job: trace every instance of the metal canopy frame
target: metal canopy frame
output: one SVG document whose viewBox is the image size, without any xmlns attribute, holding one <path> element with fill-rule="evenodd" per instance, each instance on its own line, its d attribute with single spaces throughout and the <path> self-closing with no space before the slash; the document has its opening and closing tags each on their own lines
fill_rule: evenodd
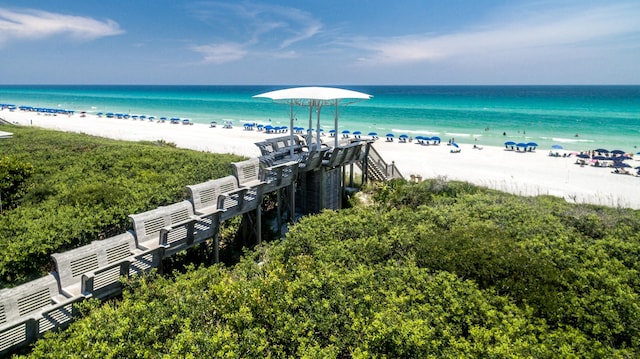
<svg viewBox="0 0 640 359">
<path fill-rule="evenodd" d="M 293 138 L 294 106 L 309 107 L 309 129 L 312 128 L 313 115 L 314 107 L 317 115 L 316 136 L 317 136 L 315 150 L 319 150 L 320 144 L 320 117 L 322 106 L 335 106 L 334 127 L 336 131 L 334 142 L 334 146 L 338 147 L 338 134 L 337 136 L 338 123 L 339 105 L 345 106 L 360 101 L 370 99 L 371 95 L 360 92 L 338 88 L 328 87 L 296 87 L 268 92 L 253 96 L 255 98 L 267 98 L 271 99 L 275 102 L 290 104 L 290 155 L 293 159 L 294 153 Z M 311 145 L 310 150 L 315 149 Z M 311 138 L 311 134 L 309 134 L 309 141 Z"/>
</svg>

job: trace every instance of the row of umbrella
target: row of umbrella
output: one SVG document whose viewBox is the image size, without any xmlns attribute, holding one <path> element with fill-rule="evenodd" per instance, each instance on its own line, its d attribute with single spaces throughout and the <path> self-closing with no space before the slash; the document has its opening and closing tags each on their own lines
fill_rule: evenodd
<svg viewBox="0 0 640 359">
<path fill-rule="evenodd" d="M 619 155 L 625 155 L 626 153 L 625 151 L 617 149 L 611 150 L 605 149 L 603 148 L 599 148 L 594 150 L 591 152 L 597 153 L 600 155 L 606 154 Z M 555 144 L 550 147 L 553 149 L 563 149 L 563 145 Z M 635 153 L 640 155 L 640 151 L 639 153 Z"/>
<path fill-rule="evenodd" d="M 11 111 L 15 111 L 17 109 L 28 112 L 35 112 L 49 114 L 58 114 L 71 115 L 75 113 L 75 110 L 60 109 L 52 108 L 39 107 L 27 106 L 21 105 L 23 106 L 17 106 L 10 104 L 0 104 L 0 109 L 7 109 Z"/>
</svg>

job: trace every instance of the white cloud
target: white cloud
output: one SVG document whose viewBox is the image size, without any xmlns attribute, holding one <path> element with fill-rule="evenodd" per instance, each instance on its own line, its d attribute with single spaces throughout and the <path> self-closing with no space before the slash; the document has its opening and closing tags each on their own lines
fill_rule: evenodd
<svg viewBox="0 0 640 359">
<path fill-rule="evenodd" d="M 208 45 L 192 46 L 191 50 L 202 54 L 204 58 L 204 63 L 220 64 L 242 59 L 247 53 L 247 51 L 243 45 L 235 43 L 224 43 L 222 44 Z"/>
<path fill-rule="evenodd" d="M 307 12 L 294 8 L 275 5 L 268 5 L 250 2 L 229 3 L 217 2 L 200 3 L 193 13 L 198 19 L 225 30 L 215 34 L 219 39 L 205 45 L 191 46 L 192 50 L 205 54 L 205 62 L 217 64 L 238 60 L 250 54 L 278 58 L 288 58 L 297 56 L 298 52 L 291 47 L 312 38 L 321 33 L 323 27 L 321 22 L 315 19 Z"/>
<path fill-rule="evenodd" d="M 589 8 L 557 8 L 527 12 L 520 9 L 512 14 L 501 13 L 500 18 L 505 20 L 479 26 L 475 29 L 446 34 L 409 35 L 391 38 L 362 38 L 342 43 L 367 51 L 361 59 L 364 63 L 379 64 L 420 62 L 469 56 L 493 57 L 525 53 L 530 54 L 532 50 L 543 50 L 549 54 L 553 54 L 554 50 L 563 51 L 567 46 L 584 47 L 599 47 L 605 44 L 612 44 L 629 35 L 637 39 L 640 34 L 640 4 L 629 3 Z M 634 41 L 630 46 L 636 46 Z"/>
<path fill-rule="evenodd" d="M 34 40 L 46 38 L 58 35 L 66 35 L 75 40 L 88 41 L 103 37 L 117 35 L 124 33 L 117 23 L 111 20 L 99 21 L 89 17 L 67 15 L 31 9 L 12 10 L 0 8 L 0 45 L 9 41 L 24 40 Z"/>
</svg>

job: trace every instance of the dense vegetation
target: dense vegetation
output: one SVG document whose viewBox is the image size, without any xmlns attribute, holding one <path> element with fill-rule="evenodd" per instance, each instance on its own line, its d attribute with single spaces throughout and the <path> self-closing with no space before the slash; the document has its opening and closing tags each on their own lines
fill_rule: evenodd
<svg viewBox="0 0 640 359">
<path fill-rule="evenodd" d="M 130 225 L 127 216 L 185 199 L 184 186 L 231 174 L 230 162 L 240 160 L 237 156 L 212 154 L 178 149 L 164 142 L 132 143 L 110 140 L 83 135 L 21 127 L 10 127 L 14 138 L 0 140 L 0 197 L 3 203 L 0 218 L 0 287 L 10 286 L 37 277 L 50 270 L 50 254 L 87 243 L 101 237 L 108 237 L 124 232 Z"/>
<path fill-rule="evenodd" d="M 122 300 L 102 304 L 89 301 L 83 308 L 85 316 L 67 330 L 39 341 L 31 354 L 36 357 L 174 357 L 314 357 L 318 358 L 415 357 L 638 357 L 640 353 L 640 277 L 640 214 L 636 211 L 570 204 L 551 197 L 525 198 L 478 188 L 467 184 L 434 180 L 416 184 L 397 182 L 383 184 L 370 192 L 373 202 L 337 212 L 329 211 L 300 220 L 281 241 L 272 242 L 245 254 L 240 263 L 232 267 L 199 267 L 173 277 L 149 277 L 130 282 Z"/>
</svg>

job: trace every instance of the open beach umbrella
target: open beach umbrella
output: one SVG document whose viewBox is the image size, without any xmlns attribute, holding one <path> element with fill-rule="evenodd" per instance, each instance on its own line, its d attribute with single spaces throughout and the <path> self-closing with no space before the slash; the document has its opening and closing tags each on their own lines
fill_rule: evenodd
<svg viewBox="0 0 640 359">
<path fill-rule="evenodd" d="M 618 168 L 628 168 L 632 166 L 628 164 L 621 161 L 615 161 L 614 160 L 613 167 Z"/>
<path fill-rule="evenodd" d="M 587 154 L 582 153 L 577 155 L 576 156 L 576 157 L 584 159 L 588 159 L 591 157 Z"/>
<path fill-rule="evenodd" d="M 558 144 L 555 144 L 550 147 L 553 149 L 563 149 L 563 146 L 562 146 Z"/>
<path fill-rule="evenodd" d="M 631 157 L 624 155 L 619 156 L 611 157 L 610 159 L 614 161 L 621 161 L 633 159 Z"/>
<path fill-rule="evenodd" d="M 608 160 L 608 158 L 604 156 L 595 156 L 591 159 L 600 161 L 607 160 Z"/>
<path fill-rule="evenodd" d="M 615 149 L 617 150 L 614 150 L 610 151 L 610 153 L 619 155 L 621 154 L 625 154 L 625 152 L 621 150 Z"/>
<path fill-rule="evenodd" d="M 527 143 L 527 146 L 530 147 L 537 147 L 538 145 L 538 144 L 534 142 L 531 142 Z"/>
<path fill-rule="evenodd" d="M 594 150 L 595 152 L 602 153 L 608 153 L 610 152 L 606 149 L 603 149 L 602 148 Z"/>
<path fill-rule="evenodd" d="M 503 144 L 506 146 L 513 146 L 517 144 L 513 141 L 508 141 Z"/>
<path fill-rule="evenodd" d="M 353 134 L 356 135 L 360 135 L 363 133 L 360 131 L 354 131 Z"/>
<path fill-rule="evenodd" d="M 377 132 L 370 132 L 369 131 L 368 136 L 378 136 Z"/>
<path fill-rule="evenodd" d="M 345 134 L 350 134 L 350 130 L 344 130 L 340 133 Z"/>
</svg>

